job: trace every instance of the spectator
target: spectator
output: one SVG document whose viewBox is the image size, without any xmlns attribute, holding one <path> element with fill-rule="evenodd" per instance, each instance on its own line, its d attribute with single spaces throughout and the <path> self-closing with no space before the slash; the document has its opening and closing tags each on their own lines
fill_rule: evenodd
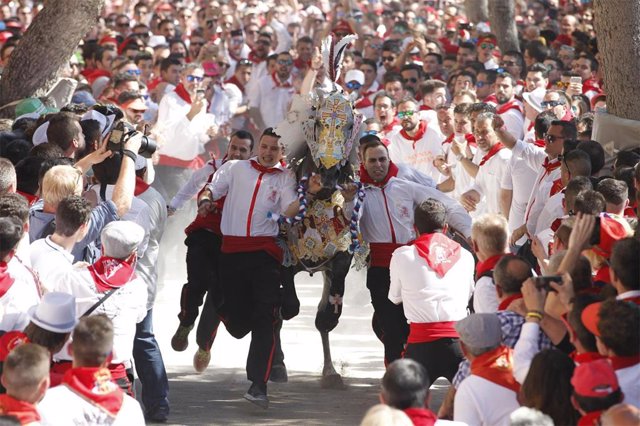
<svg viewBox="0 0 640 426">
<path fill-rule="evenodd" d="M 582 416 L 577 425 L 594 425 L 599 424 L 599 419 L 603 412 L 609 408 L 621 402 L 624 395 L 618 383 L 618 380 L 610 364 L 605 360 L 596 360 L 579 365 L 575 370 L 571 380 L 574 390 L 571 400 L 572 403 Z"/>
</svg>

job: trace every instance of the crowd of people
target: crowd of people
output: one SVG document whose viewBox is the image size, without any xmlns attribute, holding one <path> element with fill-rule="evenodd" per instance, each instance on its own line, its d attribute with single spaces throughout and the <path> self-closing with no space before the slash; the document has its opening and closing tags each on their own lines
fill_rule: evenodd
<svg viewBox="0 0 640 426">
<path fill-rule="evenodd" d="M 189 334 L 198 320 L 194 369 L 202 373 L 210 363 L 213 342 L 220 323 L 237 339 L 252 333 L 246 372 L 251 385 L 244 398 L 263 408 L 268 408 L 267 383 L 288 380 L 280 339 L 282 320 L 296 316 L 300 304 L 284 284 L 281 226 L 272 217 L 293 217 L 300 211 L 301 197 L 310 201 L 324 193 L 319 176 L 311 178 L 300 196 L 276 127 L 287 118 L 292 101 L 313 91 L 343 91 L 365 122 L 359 138 L 359 168 L 353 167 L 364 194 L 359 215 L 359 233 L 370 249 L 366 280 L 374 311 L 371 327 L 384 346 L 380 402 L 363 419 L 363 424 L 578 425 L 637 425 L 640 421 L 640 243 L 638 221 L 640 190 L 640 145 L 608 153 L 593 137 L 594 120 L 607 114 L 607 99 L 590 2 L 567 0 L 514 0 L 520 50 L 501 51 L 488 22 L 468 22 L 462 1 L 239 1 L 111 0 L 61 72 L 62 77 L 45 97 L 24 99 L 0 107 L 14 109 L 13 119 L 0 119 L 0 360 L 2 367 L 1 414 L 24 424 L 137 424 L 169 420 L 169 382 L 153 329 L 153 309 L 163 262 L 169 262 L 167 236 L 185 235 L 187 275 L 178 310 L 179 325 L 170 342 L 175 351 L 186 351 Z M 43 1 L 0 3 L 0 70 L 9 66 Z M 319 47 L 328 34 L 338 40 L 350 34 L 358 35 L 345 51 L 340 76 L 334 86 Z M 429 386 L 443 376 L 451 385 L 437 413 L 429 410 Z M 342 185 L 344 201 L 353 206 L 356 184 Z M 140 405 L 132 398 L 135 373 L 141 382 Z"/>
</svg>

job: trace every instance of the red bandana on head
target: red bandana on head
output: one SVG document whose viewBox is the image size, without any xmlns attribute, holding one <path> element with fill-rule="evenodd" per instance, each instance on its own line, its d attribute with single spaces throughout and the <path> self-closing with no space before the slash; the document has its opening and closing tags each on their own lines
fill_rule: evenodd
<svg viewBox="0 0 640 426">
<path fill-rule="evenodd" d="M 429 267 L 434 270 L 439 278 L 444 277 L 447 273 L 457 262 L 460 258 L 461 254 L 461 245 L 450 239 L 441 233 L 433 233 L 431 234 L 423 234 L 418 237 L 413 244 L 415 246 L 418 253 L 426 262 Z"/>
<path fill-rule="evenodd" d="M 482 159 L 479 165 L 480 166 L 482 166 L 496 154 L 501 150 L 505 148 L 505 147 L 501 142 L 494 144 L 484 157 Z"/>
<path fill-rule="evenodd" d="M 99 292 L 102 292 L 123 286 L 127 283 L 135 276 L 135 268 L 123 260 L 104 256 L 102 256 L 92 265 L 90 265 L 88 269 L 96 285 Z"/>
<path fill-rule="evenodd" d="M 83 367 L 81 368 L 72 368 L 65 373 L 62 382 L 65 385 L 72 391 L 113 417 L 117 416 L 122 406 L 124 396 L 124 392 L 112 380 L 111 374 L 107 368 L 95 368 Z"/>
<path fill-rule="evenodd" d="M 374 181 L 370 176 L 363 165 L 361 164 L 359 169 L 360 181 L 364 184 L 376 186 L 381 187 L 385 186 L 387 184 L 391 177 L 396 177 L 398 173 L 399 169 L 393 162 L 389 161 L 389 169 L 387 174 L 383 180 L 379 182 Z"/>
<path fill-rule="evenodd" d="M 182 83 L 180 83 L 174 90 L 177 95 L 182 99 L 189 104 L 192 104 L 191 96 L 186 89 Z"/>
</svg>

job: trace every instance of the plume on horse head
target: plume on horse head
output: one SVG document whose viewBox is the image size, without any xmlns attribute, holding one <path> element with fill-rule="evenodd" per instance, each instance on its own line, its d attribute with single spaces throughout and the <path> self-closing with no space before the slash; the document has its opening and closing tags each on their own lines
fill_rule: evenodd
<svg viewBox="0 0 640 426">
<path fill-rule="evenodd" d="M 286 149 L 288 162 L 297 173 L 317 172 L 321 174 L 323 185 L 327 191 L 333 191 L 336 184 L 350 177 L 351 171 L 346 164 L 357 165 L 357 141 L 363 119 L 362 115 L 355 111 L 352 102 L 336 82 L 340 75 L 342 58 L 348 45 L 358 38 L 354 35 L 349 35 L 337 42 L 330 36 L 323 40 L 322 45 L 323 65 L 332 87 L 329 91 L 317 89 L 308 95 L 295 96 L 286 120 L 277 127 L 276 131 L 281 137 Z"/>
</svg>

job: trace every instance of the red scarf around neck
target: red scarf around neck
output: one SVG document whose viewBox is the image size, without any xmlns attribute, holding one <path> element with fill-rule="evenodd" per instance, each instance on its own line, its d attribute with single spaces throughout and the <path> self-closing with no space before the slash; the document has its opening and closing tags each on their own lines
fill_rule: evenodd
<svg viewBox="0 0 640 426">
<path fill-rule="evenodd" d="M 630 367 L 636 365 L 640 363 L 640 354 L 622 357 L 620 356 L 614 356 L 608 357 L 611 363 L 614 370 L 618 370 Z"/>
<path fill-rule="evenodd" d="M 498 142 L 498 143 L 494 144 L 487 153 L 482 159 L 479 165 L 480 167 L 482 166 L 501 150 L 505 148 L 505 147 L 502 143 Z"/>
<path fill-rule="evenodd" d="M 478 279 L 486 273 L 493 270 L 498 262 L 505 254 L 499 254 L 501 255 L 496 255 L 489 258 L 484 261 L 479 261 L 476 266 L 476 280 Z"/>
<path fill-rule="evenodd" d="M 111 374 L 108 369 L 97 367 L 81 367 L 71 369 L 66 372 L 62 380 L 62 384 L 65 385 L 72 391 L 113 417 L 117 416 L 122 406 L 124 397 L 124 392 L 112 381 Z"/>
<path fill-rule="evenodd" d="M 23 332 L 16 330 L 5 332 L 0 338 L 0 362 L 4 362 L 9 353 L 14 349 L 23 344 L 31 342 Z"/>
<path fill-rule="evenodd" d="M 102 256 L 92 265 L 88 268 L 99 292 L 104 292 L 116 288 L 122 287 L 132 279 L 134 278 L 135 272 L 135 268 L 123 260 L 105 256 Z"/>
<path fill-rule="evenodd" d="M 535 139 L 532 143 L 536 146 L 542 148 L 546 147 L 545 146 L 545 141 L 541 139 Z"/>
<path fill-rule="evenodd" d="M 395 126 L 400 125 L 400 121 L 398 118 L 394 118 L 391 123 L 383 127 L 382 130 L 383 133 L 387 133 L 391 131 L 392 131 Z"/>
<path fill-rule="evenodd" d="M 424 104 L 421 104 L 419 108 L 420 111 L 427 111 L 432 110 L 434 109 L 429 106 Z"/>
<path fill-rule="evenodd" d="M 192 104 L 191 96 L 186 89 L 182 83 L 180 83 L 174 90 L 177 95 L 182 99 L 189 104 Z"/>
<path fill-rule="evenodd" d="M 18 400 L 6 394 L 2 394 L 0 397 L 0 414 L 16 417 L 21 425 L 26 425 L 39 422 L 41 418 L 35 405 L 24 401 Z"/>
<path fill-rule="evenodd" d="M 591 412 L 587 413 L 578 420 L 577 426 L 598 426 L 600 423 L 600 418 L 603 412 L 604 411 L 593 411 L 595 412 Z"/>
<path fill-rule="evenodd" d="M 435 425 L 438 419 L 437 415 L 430 410 L 426 408 L 408 408 L 402 411 L 410 418 L 414 426 L 431 426 Z"/>
<path fill-rule="evenodd" d="M 13 277 L 9 274 L 8 269 L 8 264 L 5 262 L 0 262 L 0 297 L 3 297 L 11 287 L 15 281 Z"/>
<path fill-rule="evenodd" d="M 523 294 L 519 293 L 508 297 L 501 301 L 498 307 L 498 311 L 505 311 L 511 304 L 511 303 L 515 301 L 523 298 Z"/>
<path fill-rule="evenodd" d="M 403 128 L 400 132 L 401 136 L 405 139 L 413 142 L 413 146 L 415 150 L 415 145 L 417 141 L 419 141 L 423 137 L 426 132 L 428 126 L 426 121 L 420 120 L 418 129 L 415 134 L 416 135 L 410 136 Z"/>
<path fill-rule="evenodd" d="M 441 233 L 433 233 L 431 234 L 422 234 L 413 243 L 418 253 L 426 262 L 429 267 L 434 270 L 439 278 L 444 277 L 447 273 L 457 262 L 461 256 L 461 245 L 450 239 Z"/>
<path fill-rule="evenodd" d="M 549 174 L 553 171 L 560 168 L 561 164 L 560 160 L 555 159 L 551 160 L 547 157 L 544 161 L 542 165 L 542 166 L 545 170 L 545 174 L 543 176 L 547 174 Z"/>
<path fill-rule="evenodd" d="M 136 180 L 134 192 L 134 196 L 138 196 L 146 191 L 150 186 L 150 185 L 145 182 L 144 181 L 144 180 L 136 176 Z"/>
<path fill-rule="evenodd" d="M 255 169 L 261 173 L 265 173 L 269 174 L 273 173 L 282 172 L 283 170 L 277 167 L 266 167 L 261 164 L 256 160 L 251 158 L 250 162 L 251 166 Z"/>
<path fill-rule="evenodd" d="M 225 83 L 230 83 L 236 85 L 240 90 L 244 95 L 245 89 L 245 88 L 243 84 L 241 83 L 240 82 L 234 74 L 230 79 L 226 80 Z"/>
<path fill-rule="evenodd" d="M 575 351 L 569 355 L 576 365 L 593 361 L 598 360 L 604 358 L 602 355 L 597 352 L 590 352 L 578 353 Z"/>
<path fill-rule="evenodd" d="M 498 114 L 502 114 L 512 109 L 516 110 L 522 114 L 523 110 L 521 106 L 517 100 L 516 99 L 512 99 L 512 100 L 505 103 L 497 106 L 496 111 Z"/>
<path fill-rule="evenodd" d="M 290 79 L 288 79 L 283 82 L 281 82 L 275 72 L 271 74 L 272 79 L 275 85 L 274 89 L 275 88 L 291 88 L 292 86 L 289 80 Z"/>
<path fill-rule="evenodd" d="M 471 374 L 481 377 L 491 382 L 509 389 L 517 393 L 520 389 L 520 385 L 513 376 L 513 368 L 512 349 L 504 345 L 502 345 L 496 349 L 485 353 L 475 358 L 471 363 Z"/>
<path fill-rule="evenodd" d="M 262 57 L 258 57 L 256 53 L 253 51 L 251 51 L 248 56 L 248 59 L 255 65 L 259 64 L 265 60 L 266 58 L 267 57 L 260 58 Z"/>
<path fill-rule="evenodd" d="M 371 185 L 379 187 L 383 187 L 387 184 L 391 177 L 396 177 L 399 171 L 398 167 L 391 161 L 389 161 L 389 169 L 387 174 L 383 180 L 379 182 L 374 181 L 369 175 L 362 163 L 359 170 L 360 180 L 363 184 Z"/>
</svg>

